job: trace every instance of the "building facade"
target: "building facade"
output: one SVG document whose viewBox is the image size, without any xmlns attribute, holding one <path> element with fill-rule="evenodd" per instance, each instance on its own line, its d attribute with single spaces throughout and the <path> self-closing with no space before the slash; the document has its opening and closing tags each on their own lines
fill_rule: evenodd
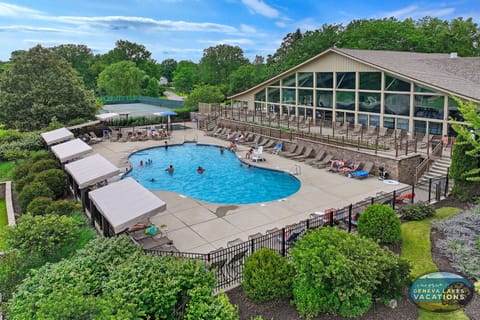
<svg viewBox="0 0 480 320">
<path fill-rule="evenodd" d="M 399 129 L 417 133 L 426 133 L 438 135 L 453 134 L 449 124 L 456 122 L 462 122 L 457 103 L 452 97 L 456 97 L 476 103 L 480 102 L 480 58 L 462 58 L 454 54 L 435 54 L 403 52 L 343 49 L 331 48 L 297 66 L 244 92 L 229 97 L 233 105 L 246 108 L 250 111 L 293 115 L 312 120 L 315 124 L 319 119 Z"/>
</svg>

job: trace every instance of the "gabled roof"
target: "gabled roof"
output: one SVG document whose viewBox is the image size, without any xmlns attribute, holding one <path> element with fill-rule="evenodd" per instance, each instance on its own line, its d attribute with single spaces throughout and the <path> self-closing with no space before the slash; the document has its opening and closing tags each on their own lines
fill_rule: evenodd
<svg viewBox="0 0 480 320">
<path fill-rule="evenodd" d="M 256 90 L 280 79 L 285 76 L 310 63 L 317 60 L 330 53 L 335 53 L 352 59 L 396 76 L 408 79 L 435 89 L 444 92 L 480 102 L 480 57 L 465 57 L 450 58 L 450 54 L 404 52 L 400 51 L 368 50 L 347 49 L 331 48 L 308 60 L 260 84 L 241 93 L 228 97 L 231 99 Z"/>
<path fill-rule="evenodd" d="M 80 139 L 76 139 L 52 146 L 51 150 L 59 160 L 62 163 L 78 158 L 92 151 L 92 147 L 91 147 Z"/>
<path fill-rule="evenodd" d="M 79 189 L 83 189 L 90 186 L 94 185 L 104 180 L 112 177 L 120 173 L 120 169 L 118 168 L 102 156 L 97 154 L 91 156 L 69 163 L 65 165 L 65 169 L 72 177 L 76 182 Z"/>
<path fill-rule="evenodd" d="M 65 128 L 61 128 L 53 130 L 47 132 L 41 133 L 41 136 L 48 146 L 61 142 L 69 140 L 71 140 L 74 136 L 72 132 Z"/>
<path fill-rule="evenodd" d="M 121 232 L 137 223 L 142 222 L 154 215 L 166 209 L 166 203 L 141 185 L 132 178 L 127 178 L 89 192 L 89 197 L 95 205 L 97 209 L 105 218 L 110 224 L 114 230 L 115 234 L 121 233 Z"/>
</svg>

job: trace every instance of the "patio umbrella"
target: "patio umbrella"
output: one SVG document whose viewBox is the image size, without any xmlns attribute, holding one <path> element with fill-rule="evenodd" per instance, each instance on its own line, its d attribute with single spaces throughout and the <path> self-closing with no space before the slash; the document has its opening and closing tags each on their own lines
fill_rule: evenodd
<svg viewBox="0 0 480 320">
<path fill-rule="evenodd" d="M 167 128 L 171 126 L 170 125 L 171 121 L 170 116 L 177 115 L 177 113 L 172 111 L 164 111 L 162 112 L 155 112 L 154 115 L 159 116 L 167 116 Z"/>
</svg>

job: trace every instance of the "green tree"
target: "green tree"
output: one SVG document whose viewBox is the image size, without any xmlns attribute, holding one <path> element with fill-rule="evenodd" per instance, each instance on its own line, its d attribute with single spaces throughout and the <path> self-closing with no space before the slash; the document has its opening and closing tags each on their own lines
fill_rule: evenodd
<svg viewBox="0 0 480 320">
<path fill-rule="evenodd" d="M 206 85 L 196 86 L 190 93 L 185 101 L 185 105 L 188 107 L 192 107 L 194 108 L 198 107 L 198 103 L 202 102 L 205 103 L 212 103 L 216 104 L 220 103 L 225 99 L 225 95 L 221 91 L 219 87 Z"/>
<path fill-rule="evenodd" d="M 255 65 L 249 64 L 240 67 L 236 70 L 231 73 L 229 79 L 229 95 L 241 92 L 246 90 L 261 82 L 262 78 L 261 78 L 263 73 L 261 72 L 263 65 Z"/>
<path fill-rule="evenodd" d="M 203 56 L 199 63 L 201 79 L 205 84 L 214 85 L 228 85 L 228 78 L 233 71 L 237 70 L 240 66 L 248 64 L 250 62 L 244 57 L 243 50 L 239 47 L 222 44 L 214 47 L 210 47 L 204 50 Z"/>
<path fill-rule="evenodd" d="M 94 59 L 94 55 L 92 49 L 91 49 L 85 45 L 69 44 L 63 44 L 58 46 L 52 47 L 51 50 L 59 55 L 69 62 L 76 71 L 82 76 L 85 87 L 92 90 L 96 88 L 96 74 L 91 73 L 90 67 Z"/>
<path fill-rule="evenodd" d="M 124 96 L 141 95 L 142 92 L 141 87 L 143 76 L 146 74 L 136 66 L 132 61 L 120 61 L 122 62 L 115 63 L 104 69 L 100 74 L 98 78 L 98 90 L 106 95 L 115 96 Z"/>
<path fill-rule="evenodd" d="M 142 80 L 142 86 L 141 84 L 142 90 L 142 95 L 145 96 L 156 97 L 160 96 L 163 92 L 161 92 L 161 87 L 158 81 L 154 78 L 147 75 L 145 75 Z"/>
<path fill-rule="evenodd" d="M 38 182 L 33 182 L 28 184 L 22 188 L 22 190 L 19 195 L 18 200 L 19 205 L 23 213 L 26 211 L 27 207 L 32 200 L 37 197 L 43 197 L 54 198 L 54 193 L 45 183 L 36 181 Z"/>
<path fill-rule="evenodd" d="M 166 59 L 162 61 L 160 65 L 160 70 L 161 76 L 166 77 L 170 83 L 171 81 L 172 83 L 174 73 L 177 67 L 177 63 L 176 60 L 172 59 Z"/>
<path fill-rule="evenodd" d="M 190 61 L 180 61 L 178 64 L 176 69 L 173 74 L 173 84 L 175 88 L 181 92 L 185 93 L 189 93 L 199 81 L 199 77 L 198 66 L 194 63 Z"/>
<path fill-rule="evenodd" d="M 364 212 L 360 216 L 358 220 L 358 233 L 360 236 L 369 238 L 380 243 L 395 243 L 401 240 L 401 223 L 395 211 L 389 205 L 373 204 L 368 206 Z"/>
<path fill-rule="evenodd" d="M 8 128 L 13 128 L 23 130 L 36 130 L 46 127 L 54 116 L 60 123 L 67 123 L 73 119 L 81 118 L 85 119 L 92 118 L 97 110 L 93 92 L 85 90 L 81 79 L 69 63 L 50 50 L 37 46 L 29 50 L 13 53 L 10 61 L 11 67 L 6 71 L 0 74 L 0 121 Z"/>
</svg>

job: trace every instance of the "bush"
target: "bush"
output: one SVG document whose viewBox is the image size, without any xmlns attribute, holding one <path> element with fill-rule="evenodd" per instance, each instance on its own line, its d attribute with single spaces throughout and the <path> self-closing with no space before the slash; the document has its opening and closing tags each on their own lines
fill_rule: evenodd
<svg viewBox="0 0 480 320">
<path fill-rule="evenodd" d="M 30 169 L 31 163 L 27 162 L 23 162 L 16 165 L 13 173 L 12 178 L 15 181 L 17 181 L 22 178 L 28 175 Z"/>
<path fill-rule="evenodd" d="M 367 207 L 365 211 L 360 216 L 358 220 L 358 232 L 360 236 L 369 238 L 380 243 L 395 243 L 401 240 L 401 224 L 399 219 L 394 210 L 387 205 L 378 204 L 374 204 Z"/>
<path fill-rule="evenodd" d="M 15 189 L 17 192 L 21 192 L 25 186 L 31 183 L 35 180 L 36 174 L 29 174 L 15 181 Z"/>
<path fill-rule="evenodd" d="M 17 160 L 22 158 L 28 158 L 28 153 L 31 151 L 35 151 L 41 149 L 43 146 L 43 140 L 38 132 L 27 132 L 22 134 L 22 138 L 18 140 L 13 141 L 0 144 L 0 159 L 5 160 Z M 12 157 L 16 157 L 17 158 L 8 159 Z"/>
<path fill-rule="evenodd" d="M 190 291 L 191 299 L 186 308 L 185 320 L 210 319 L 233 320 L 239 319 L 238 311 L 238 307 L 232 305 L 225 293 L 221 292 L 215 297 L 212 297 L 209 288 L 199 287 L 200 288 L 195 288 Z"/>
<path fill-rule="evenodd" d="M 0 130 L 0 144 L 7 143 L 19 140 L 23 137 L 22 133 L 19 132 L 15 130 Z"/>
<path fill-rule="evenodd" d="M 54 195 L 53 191 L 47 187 L 46 183 L 40 182 L 32 182 L 24 187 L 20 193 L 18 198 L 18 202 L 22 212 L 25 212 L 29 203 L 36 197 L 47 197 L 53 199 Z"/>
<path fill-rule="evenodd" d="M 46 197 L 39 197 L 35 198 L 28 204 L 26 212 L 35 216 L 36 215 L 42 215 L 46 214 L 46 210 L 48 206 L 50 206 L 53 202 L 54 201 L 50 198 Z"/>
<path fill-rule="evenodd" d="M 42 182 L 46 184 L 48 188 L 53 191 L 55 199 L 57 199 L 61 197 L 65 194 L 67 186 L 67 176 L 62 170 L 58 169 L 50 169 L 41 172 L 36 175 L 34 182 Z"/>
<path fill-rule="evenodd" d="M 75 203 L 75 202 L 68 200 L 59 200 L 54 202 L 53 202 L 46 208 L 45 212 L 46 214 L 59 215 L 59 216 L 64 215 L 71 215 L 75 210 L 80 209 L 81 209 L 81 204 L 80 206 Z"/>
<path fill-rule="evenodd" d="M 419 221 L 434 216 L 435 212 L 435 209 L 429 204 L 425 202 L 419 202 L 417 203 L 408 205 L 400 208 L 399 213 L 408 220 L 415 221 Z"/>
<path fill-rule="evenodd" d="M 401 259 L 390 251 L 381 247 L 370 239 L 360 237 L 335 228 L 324 228 L 308 232 L 303 238 L 299 240 L 291 251 L 292 264 L 295 270 L 293 285 L 293 302 L 301 316 L 308 318 L 316 317 L 320 312 L 339 314 L 345 317 L 355 317 L 363 314 L 371 307 L 372 301 L 377 300 L 385 301 L 402 296 L 404 289 L 409 282 L 409 276 L 410 268 L 407 262 Z"/>
<path fill-rule="evenodd" d="M 41 159 L 43 160 L 35 161 L 30 167 L 29 173 L 32 174 L 40 173 L 40 172 L 51 169 L 59 169 L 60 167 L 57 161 L 52 159 Z"/>
<path fill-rule="evenodd" d="M 290 297 L 293 273 L 293 270 L 286 259 L 282 257 L 272 249 L 262 248 L 247 258 L 243 270 L 243 279 L 242 286 L 244 291 L 249 297 L 257 302 L 262 302 L 272 300 L 277 298 Z"/>
</svg>

